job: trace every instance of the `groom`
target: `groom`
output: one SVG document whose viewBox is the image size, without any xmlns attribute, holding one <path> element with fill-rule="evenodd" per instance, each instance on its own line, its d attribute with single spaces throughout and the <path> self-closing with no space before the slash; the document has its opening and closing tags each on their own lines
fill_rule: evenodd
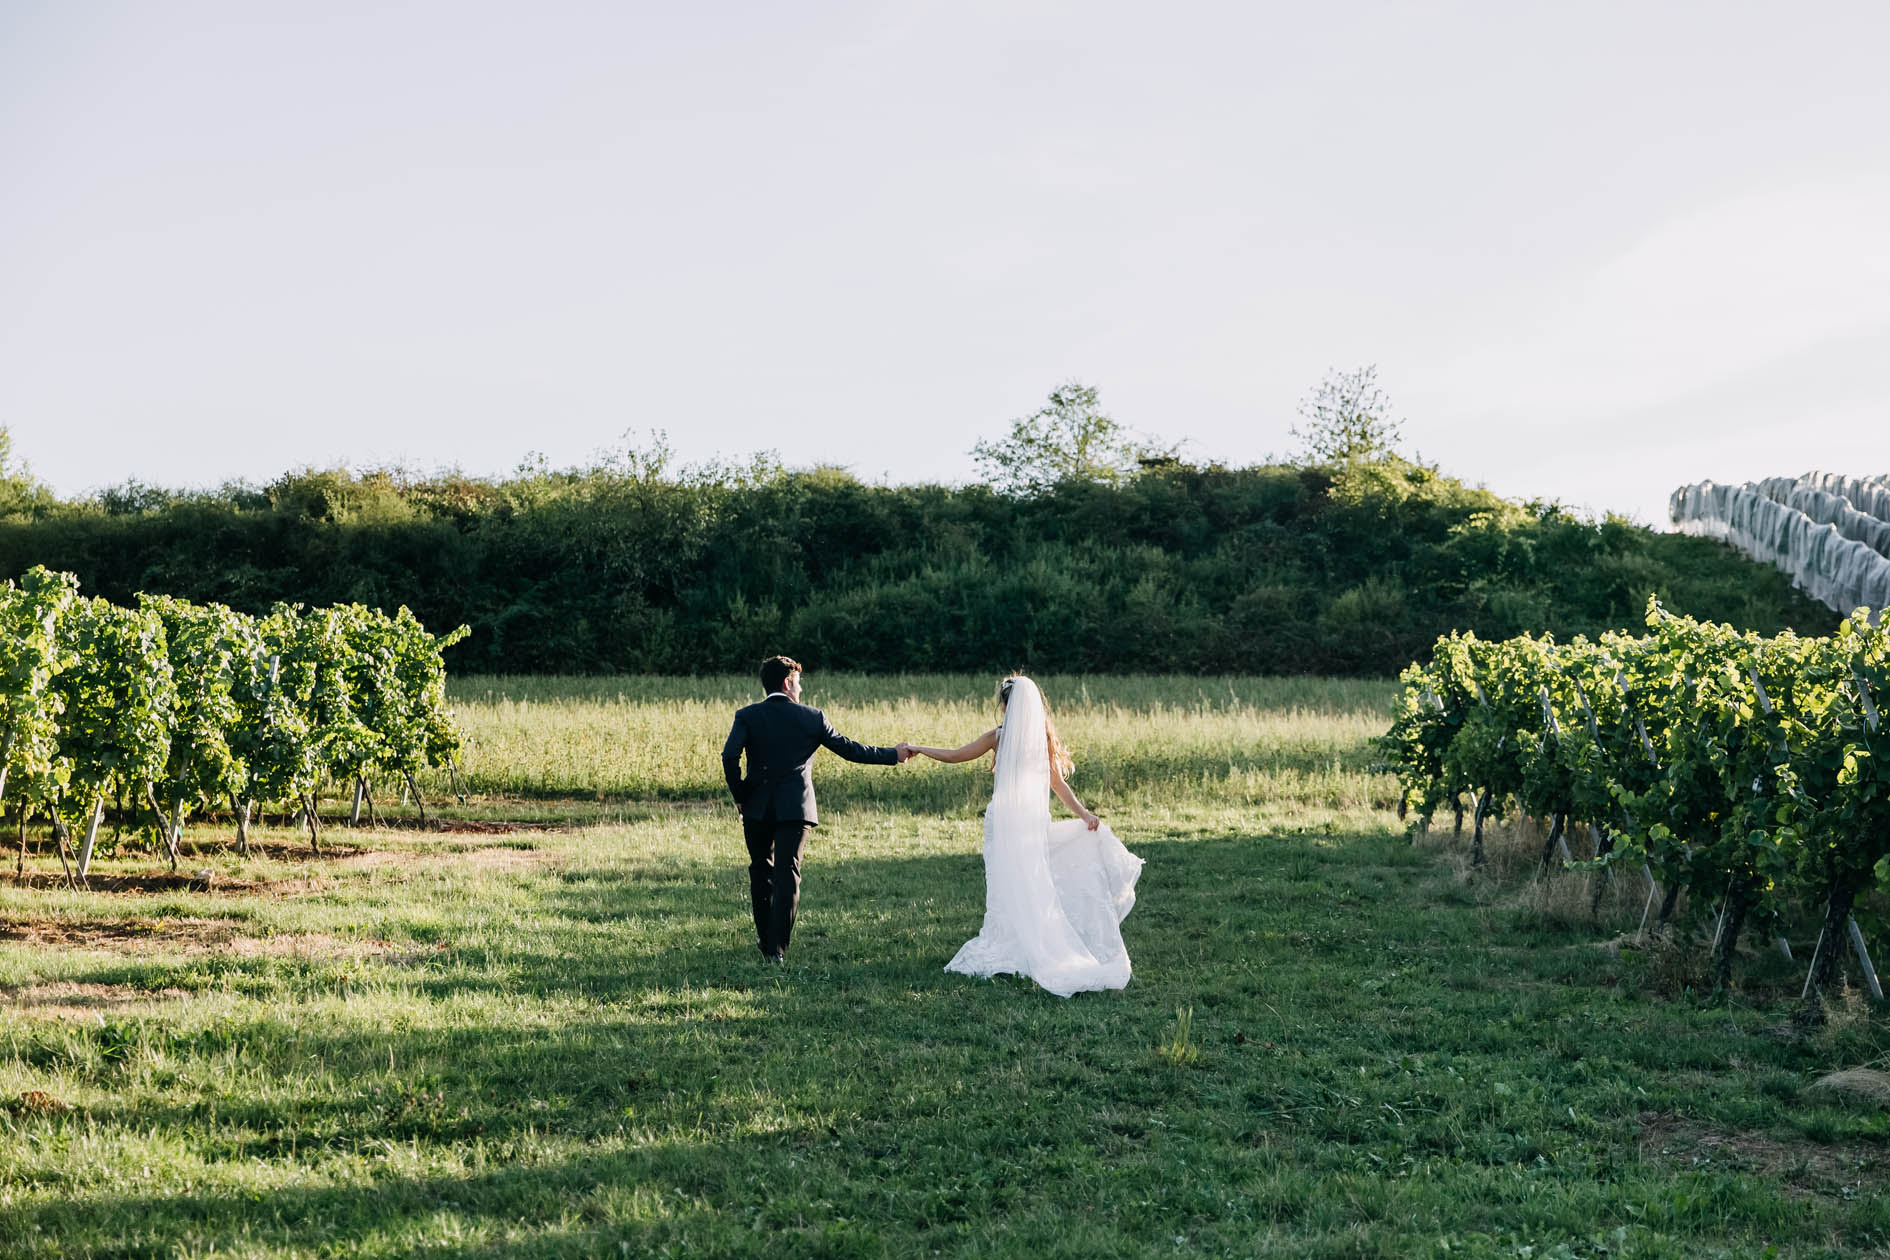
<svg viewBox="0 0 1890 1260">
<path fill-rule="evenodd" d="M 725 779 L 741 814 L 748 849 L 752 905 L 760 952 L 769 962 L 784 962 L 798 904 L 802 846 L 819 816 L 809 767 L 822 746 L 853 762 L 887 765 L 905 762 L 912 753 L 908 744 L 869 748 L 837 733 L 819 709 L 801 704 L 801 665 L 787 656 L 773 656 L 763 662 L 759 673 L 766 699 L 738 710 L 722 753 Z M 740 757 L 747 751 L 747 775 L 742 775 Z"/>
</svg>

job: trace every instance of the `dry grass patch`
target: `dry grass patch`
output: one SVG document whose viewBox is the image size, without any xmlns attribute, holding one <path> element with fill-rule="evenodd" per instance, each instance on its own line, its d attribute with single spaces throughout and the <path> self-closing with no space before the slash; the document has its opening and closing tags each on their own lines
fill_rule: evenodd
<svg viewBox="0 0 1890 1260">
<path fill-rule="evenodd" d="M 426 830 L 447 834 L 504 835 L 523 833 L 548 833 L 569 830 L 564 824 L 556 823 L 502 820 L 454 819 L 441 819 L 429 823 Z M 720 802 L 705 802 L 704 805 L 716 805 Z"/>
<path fill-rule="evenodd" d="M 475 869 L 524 870 L 553 865 L 561 860 L 561 854 L 553 850 L 504 844 L 469 844 L 448 842 L 432 846 L 422 842 L 416 847 L 365 849 L 323 855 L 324 865 L 339 872 L 370 871 L 431 865 L 467 866 Z M 481 835 L 507 835 L 525 831 L 545 831 L 549 828 L 498 827 L 458 827 L 452 831 Z M 305 848 L 298 855 L 305 859 L 310 855 Z"/>
<path fill-rule="evenodd" d="M 221 872 L 206 869 L 188 872 L 174 872 L 92 873 L 82 888 L 86 892 L 125 895 L 159 895 L 186 892 L 275 897 L 306 895 L 331 889 L 337 884 L 334 879 L 322 876 L 275 879 L 255 879 L 233 878 Z M 31 890 L 65 890 L 76 886 L 63 872 L 39 870 L 18 874 L 10 872 L 0 873 L 0 882 Z"/>
<path fill-rule="evenodd" d="M 125 985 L 62 981 L 0 991 L 0 1009 L 25 1019 L 48 1020 L 91 1020 L 106 1014 L 150 1009 L 160 1004 L 189 997 L 189 993 L 183 989 L 143 990 Z"/>
<path fill-rule="evenodd" d="M 1863 1102 L 1879 1108 L 1890 1108 L 1890 1073 L 1870 1068 L 1859 1067 L 1826 1074 L 1807 1088 L 1807 1093 L 1817 1096 L 1834 1097 L 1842 1100 Z"/>
<path fill-rule="evenodd" d="M 278 933 L 255 935 L 243 932 L 241 920 L 192 917 L 181 917 L 97 922 L 69 922 L 45 919 L 0 924 L 0 943 L 73 952 L 98 952 L 129 956 L 160 954 L 190 956 L 218 955 L 245 958 L 278 957 L 318 960 L 373 958 L 399 965 L 412 965 L 447 949 L 446 943 L 400 943 L 379 939 L 350 939 L 323 933 Z"/>
<path fill-rule="evenodd" d="M 1618 950 L 1621 946 L 1647 943 L 1638 939 L 1643 916 L 1647 914 L 1648 889 L 1639 863 L 1614 865 L 1602 872 L 1566 869 L 1557 850 L 1546 867 L 1540 860 L 1549 835 L 1545 822 L 1528 816 L 1512 817 L 1502 822 L 1486 822 L 1484 830 L 1485 865 L 1472 866 L 1472 827 L 1467 818 L 1462 836 L 1453 835 L 1448 814 L 1441 814 L 1428 833 L 1420 833 L 1417 843 L 1444 855 L 1457 882 L 1514 890 L 1513 901 L 1552 923 L 1592 925 L 1618 933 L 1614 939 L 1596 944 L 1599 949 Z M 1570 826 L 1567 843 L 1575 862 L 1591 860 L 1595 846 L 1586 825 L 1577 823 Z"/>
<path fill-rule="evenodd" d="M 130 896 L 175 894 L 182 892 L 279 899 L 324 893 L 336 889 L 346 875 L 437 865 L 515 872 L 555 865 L 562 859 L 556 851 L 501 845 L 445 844 L 419 847 L 326 849 L 318 855 L 305 846 L 272 843 L 252 845 L 251 859 L 290 864 L 319 864 L 320 874 L 249 878 L 208 867 L 184 870 L 94 871 L 82 889 L 86 892 Z M 0 870 L 0 883 L 37 891 L 67 890 L 76 887 L 62 870 L 39 869 L 18 873 Z M 186 864 L 212 856 L 229 857 L 224 849 L 184 854 Z M 523 830 L 546 831 L 548 828 L 473 829 L 472 834 L 509 834 Z"/>
<path fill-rule="evenodd" d="M 550 867 L 561 862 L 561 855 L 553 851 L 502 846 L 485 846 L 451 851 L 450 856 L 458 862 L 478 870 L 502 872 L 519 872 Z"/>
<path fill-rule="evenodd" d="M 239 921 L 204 917 L 168 917 L 164 918 L 133 918 L 104 921 L 69 921 L 46 918 L 18 920 L 0 924 L 0 943 L 74 952 L 102 952 L 132 955 L 172 951 L 200 952 L 225 943 L 238 932 Z"/>
<path fill-rule="evenodd" d="M 1773 1179 L 1795 1197 L 1825 1196 L 1843 1198 L 1875 1193 L 1890 1169 L 1890 1156 L 1880 1147 L 1856 1143 L 1820 1143 L 1801 1138 L 1782 1139 L 1773 1135 L 1727 1129 L 1668 1113 L 1642 1112 L 1639 1151 L 1644 1161 L 1695 1170 L 1720 1170 L 1749 1173 Z"/>
<path fill-rule="evenodd" d="M 1605 940 L 1581 942 L 1564 947 L 1570 950 L 1589 950 L 1612 954 L 1618 954 L 1623 950 L 1644 948 L 1646 941 L 1644 937 L 1634 932 L 1621 932 Z"/>
</svg>

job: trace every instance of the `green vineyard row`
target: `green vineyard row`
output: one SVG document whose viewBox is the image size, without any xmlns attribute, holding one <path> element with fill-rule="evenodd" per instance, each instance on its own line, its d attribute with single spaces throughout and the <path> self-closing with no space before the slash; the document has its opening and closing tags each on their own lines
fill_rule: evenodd
<svg viewBox="0 0 1890 1260">
<path fill-rule="evenodd" d="M 1807 910 L 1822 917 L 1801 1015 L 1822 1018 L 1821 991 L 1834 977 L 1845 933 L 1890 862 L 1890 736 L 1881 709 L 1890 698 L 1890 630 L 1858 610 L 1829 637 L 1765 636 L 1669 614 L 1649 600 L 1646 635 L 1614 633 L 1559 644 L 1548 636 L 1489 641 L 1461 632 L 1438 639 L 1428 662 L 1407 667 L 1392 726 L 1377 742 L 1403 787 L 1403 806 L 1423 828 L 1439 808 L 1474 800 L 1473 864 L 1482 865 L 1482 824 L 1512 802 L 1549 826 L 1541 861 L 1590 866 L 1602 881 L 1620 862 L 1644 863 L 1663 893 L 1655 930 L 1664 929 L 1684 891 L 1697 906 L 1718 908 L 1713 952 L 1719 984 L 1727 984 L 1741 932 Z M 1575 864 L 1566 843 L 1572 820 L 1586 823 L 1595 841 L 1592 858 Z"/>
<path fill-rule="evenodd" d="M 74 576 L 34 567 L 16 583 L 0 584 L 0 805 L 17 798 L 22 825 L 35 812 L 50 819 L 61 850 L 82 881 L 91 866 L 108 801 L 163 847 L 174 870 L 184 827 L 192 812 L 228 805 L 237 820 L 239 846 L 247 851 L 249 821 L 258 804 L 279 802 L 300 811 L 318 848 L 321 840 L 316 795 L 323 778 L 350 784 L 381 773 L 407 782 L 424 766 L 450 765 L 461 744 L 446 702 L 443 650 L 466 634 L 464 626 L 444 636 L 431 635 L 404 606 L 392 616 L 356 604 L 314 609 L 282 604 L 261 617 L 169 597 L 141 595 L 133 608 L 81 596 Z"/>
</svg>

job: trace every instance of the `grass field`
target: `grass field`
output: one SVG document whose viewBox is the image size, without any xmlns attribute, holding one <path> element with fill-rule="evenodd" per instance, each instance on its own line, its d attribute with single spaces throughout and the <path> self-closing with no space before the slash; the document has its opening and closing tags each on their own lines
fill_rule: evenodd
<svg viewBox="0 0 1890 1260">
<path fill-rule="evenodd" d="M 819 765 L 824 823 L 812 848 L 793 962 L 769 970 L 752 950 L 739 836 L 719 785 L 718 747 L 745 680 L 467 679 L 455 686 L 468 734 L 465 808 L 422 786 L 459 830 L 329 828 L 339 853 L 314 860 L 296 833 L 270 827 L 250 860 L 227 852 L 227 827 L 200 826 L 188 885 L 167 886 L 148 859 L 113 858 L 93 894 L 49 886 L 56 859 L 28 859 L 39 879 L 0 885 L 0 1256 L 1497 1256 L 1890 1255 L 1890 1115 L 1809 1089 L 1822 1073 L 1890 1058 L 1890 1027 L 1853 995 L 1811 1040 L 1781 1032 L 1800 973 L 1772 954 L 1745 959 L 1730 999 L 1704 995 L 1690 951 L 1631 947 L 1640 900 L 1624 879 L 1589 922 L 1584 875 L 1533 876 L 1530 832 L 1498 833 L 1491 869 L 1472 878 L 1448 835 L 1406 843 L 1365 741 L 1383 725 L 1390 684 L 1273 680 L 1042 680 L 1079 763 L 1073 784 L 1148 863 L 1125 935 L 1137 972 L 1126 991 L 1058 1000 L 1021 981 L 972 982 L 940 968 L 981 919 L 983 767 Z M 809 697 L 858 739 L 958 742 L 990 725 L 989 679 L 808 677 Z"/>
<path fill-rule="evenodd" d="M 1062 733 L 1081 758 L 1079 791 L 1109 806 L 1292 808 L 1313 801 L 1336 809 L 1391 802 L 1390 781 L 1369 779 L 1369 736 L 1383 731 L 1395 686 L 1387 682 L 1292 679 L 1057 678 L 1040 679 Z M 726 800 L 719 757 L 733 709 L 759 697 L 752 679 L 554 678 L 473 678 L 457 684 L 452 695 L 472 746 L 464 761 L 470 791 L 519 799 L 642 801 Z M 826 709 L 840 730 L 867 743 L 961 744 L 995 724 L 994 680 L 946 676 L 882 678 L 809 676 L 803 700 Z M 821 762 L 818 785 L 824 807 L 974 813 L 989 797 L 989 779 L 922 759 L 893 774 L 828 757 Z M 444 779 L 434 778 L 428 791 L 444 792 Z"/>
</svg>

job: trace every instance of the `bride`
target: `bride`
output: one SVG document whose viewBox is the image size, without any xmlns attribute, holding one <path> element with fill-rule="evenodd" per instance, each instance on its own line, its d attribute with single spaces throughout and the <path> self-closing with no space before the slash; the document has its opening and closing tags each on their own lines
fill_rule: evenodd
<svg viewBox="0 0 1890 1260">
<path fill-rule="evenodd" d="M 993 797 L 985 816 L 986 911 L 981 932 L 958 951 L 945 970 L 976 976 L 1012 973 L 1028 976 L 1048 991 L 1064 997 L 1080 991 L 1124 988 L 1132 970 L 1118 927 L 1135 903 L 1135 884 L 1143 865 L 1073 793 L 1064 779 L 1073 766 L 1049 718 L 1041 692 L 1030 678 L 1006 677 L 999 686 L 1000 725 L 956 750 L 913 746 L 913 751 L 950 764 L 971 761 L 996 748 Z M 1051 821 L 1049 799 L 1052 792 L 1077 816 L 1074 820 Z"/>
</svg>

